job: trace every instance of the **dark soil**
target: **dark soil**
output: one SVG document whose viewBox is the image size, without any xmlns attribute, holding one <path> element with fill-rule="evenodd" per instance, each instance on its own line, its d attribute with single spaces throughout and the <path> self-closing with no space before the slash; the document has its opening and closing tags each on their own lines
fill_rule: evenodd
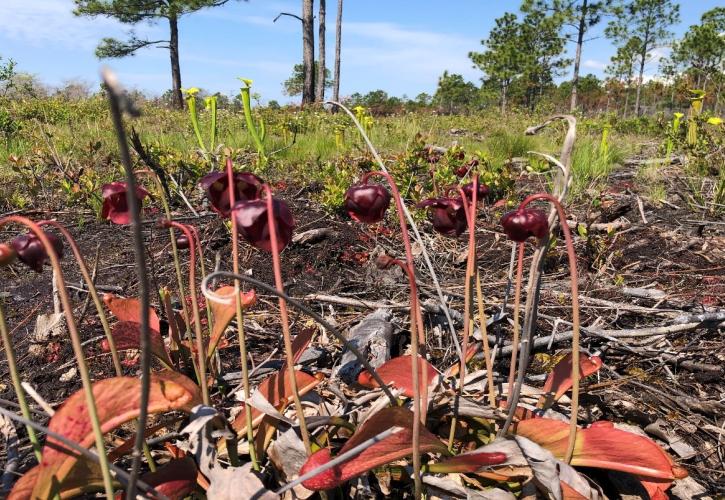
<svg viewBox="0 0 725 500">
<path fill-rule="evenodd" d="M 582 300 L 582 324 L 609 330 L 669 325 L 673 317 L 642 313 L 627 306 L 677 310 L 684 314 L 698 314 L 725 306 L 725 223 L 716 217 L 666 205 L 656 207 L 644 202 L 647 225 L 642 222 L 636 199 L 636 186 L 620 173 L 595 210 L 589 201 L 570 208 L 573 219 L 589 227 L 587 238 L 576 236 L 581 292 L 586 298 L 609 301 L 610 305 Z M 639 339 L 629 343 L 643 352 L 635 355 L 615 343 L 584 335 L 584 346 L 601 353 L 612 372 L 602 370 L 601 378 L 590 381 L 581 418 L 590 421 L 603 418 L 647 424 L 663 417 L 700 453 L 685 463 L 695 478 L 714 489 L 723 476 L 718 455 L 718 435 L 701 429 L 706 425 L 719 425 L 722 415 L 689 406 L 685 395 L 712 402 L 720 401 L 725 389 L 720 376 L 695 370 L 688 371 L 664 362 Z M 334 234 L 312 244 L 292 244 L 284 251 L 282 261 L 286 292 L 297 298 L 316 293 L 373 301 L 405 303 L 408 290 L 402 278 L 392 279 L 374 268 L 374 256 L 382 249 L 394 256 L 404 256 L 396 226 L 364 227 L 339 214 L 329 214 L 314 203 L 312 190 L 287 188 L 281 197 L 288 201 L 296 218 L 297 233 L 317 228 L 331 228 Z M 63 382 L 60 377 L 75 364 L 68 338 L 49 338 L 39 355 L 28 353 L 36 315 L 53 311 L 50 269 L 38 275 L 18 263 L 0 270 L 5 311 L 24 378 L 53 406 L 81 387 L 77 376 Z M 98 265 L 97 283 L 102 291 L 121 291 L 123 296 L 135 296 L 138 288 L 128 228 L 113 226 L 86 213 L 27 213 L 35 220 L 54 217 L 63 222 L 74 235 L 90 266 Z M 489 315 L 496 312 L 504 298 L 511 248 L 496 222 L 501 213 L 481 212 L 477 247 Z M 547 256 L 538 335 L 548 335 L 552 329 L 551 317 L 571 320 L 567 259 L 560 240 Z M 453 309 L 462 310 L 466 234 L 454 241 L 434 235 L 427 221 L 419 226 L 430 239 L 429 251 L 446 294 L 451 297 Z M 281 345 L 276 298 L 259 292 L 260 300 L 248 318 L 259 326 L 248 330 L 250 353 L 256 365 Z M 685 353 L 684 359 L 719 366 L 725 357 L 721 328 L 706 328 L 667 336 L 668 347 L 655 348 Z M 80 328 L 93 378 L 113 377 L 111 359 L 99 348 L 103 332 L 85 292 L 71 290 L 77 311 L 86 310 Z M 164 285 L 174 289 L 175 277 L 167 230 L 156 227 L 151 216 L 143 227 L 153 291 Z M 231 270 L 229 232 L 217 215 L 207 214 L 198 219 L 182 220 L 197 225 L 201 233 L 207 270 L 214 269 L 217 254 L 221 270 Z M 242 244 L 240 268 L 263 282 L 274 283 L 270 255 Z M 333 316 L 342 328 L 354 323 L 369 310 L 313 302 L 315 309 Z M 239 357 L 235 336 L 230 333 L 221 355 L 223 371 L 238 371 Z M 452 360 L 449 342 L 430 340 L 435 363 L 445 367 Z M 667 293 L 662 301 L 632 297 L 624 293 L 624 287 L 656 289 Z M 4 357 L 0 358 L 0 398 L 15 400 Z M 67 250 L 63 263 L 66 282 L 77 284 L 82 280 Z M 419 265 L 422 299 L 436 296 L 422 261 Z M 590 225 L 613 222 L 624 216 L 630 225 L 612 232 L 592 229 Z M 502 321 L 491 331 L 509 338 L 509 325 Z M 1 230 L 0 241 L 12 239 L 18 228 Z M 306 320 L 293 314 L 293 331 L 300 331 Z M 133 376 L 138 368 L 131 355 L 125 373 Z M 406 323 L 405 314 L 399 314 L 400 324 Z M 532 189 L 524 181 L 520 189 Z"/>
</svg>

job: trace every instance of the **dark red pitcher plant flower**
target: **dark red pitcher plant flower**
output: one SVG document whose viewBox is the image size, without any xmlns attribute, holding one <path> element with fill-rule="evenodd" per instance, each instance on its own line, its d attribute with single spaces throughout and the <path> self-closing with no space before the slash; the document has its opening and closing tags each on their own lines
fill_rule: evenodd
<svg viewBox="0 0 725 500">
<path fill-rule="evenodd" d="M 232 208 L 232 204 L 230 200 L 229 177 L 227 172 L 214 172 L 203 177 L 199 182 L 202 188 L 204 189 L 214 211 L 223 216 L 228 217 Z M 257 176 L 249 172 L 232 172 L 232 184 L 234 199 L 234 203 L 258 199 L 262 189 L 263 181 Z"/>
<path fill-rule="evenodd" d="M 345 195 L 344 204 L 345 209 L 353 220 L 360 222 L 369 224 L 378 222 L 383 219 L 391 201 L 391 195 L 382 185 L 376 184 L 368 184 L 364 183 L 351 186 L 347 191 Z"/>
<path fill-rule="evenodd" d="M 543 212 L 537 209 L 519 208 L 503 215 L 501 219 L 501 224 L 507 236 L 512 240 L 519 243 L 525 242 L 530 237 L 534 237 L 538 239 L 542 239 L 549 233 L 549 227 L 547 217 Z"/>
<path fill-rule="evenodd" d="M 11 245 L 18 259 L 36 272 L 42 272 L 43 266 L 48 259 L 48 255 L 40 239 L 31 232 L 26 233 L 26 234 L 19 236 L 12 240 Z M 63 257 L 63 246 L 62 241 L 53 234 L 45 232 L 46 236 L 52 245 L 59 258 Z"/>
<path fill-rule="evenodd" d="M 418 204 L 418 208 L 428 208 L 429 218 L 435 230 L 441 234 L 448 236 L 458 236 L 464 232 L 468 225 L 464 204 L 462 198 L 447 198 L 443 197 L 424 200 Z"/>
<path fill-rule="evenodd" d="M 233 214 L 235 218 L 240 235 L 253 246 L 271 253 L 270 228 L 268 220 L 268 206 L 267 201 L 260 199 L 237 202 L 234 207 Z M 290 243 L 295 224 L 291 211 L 285 202 L 273 197 L 272 202 L 274 219 L 277 227 L 277 235 L 280 251 Z"/>
<path fill-rule="evenodd" d="M 130 223 L 131 218 L 130 209 L 127 202 L 127 195 L 128 187 L 126 182 L 113 182 L 102 186 L 102 193 L 103 203 L 101 217 L 119 225 L 126 225 Z M 137 185 L 136 190 L 136 196 L 140 207 L 145 197 L 149 196 L 150 193 L 143 187 Z"/>
</svg>

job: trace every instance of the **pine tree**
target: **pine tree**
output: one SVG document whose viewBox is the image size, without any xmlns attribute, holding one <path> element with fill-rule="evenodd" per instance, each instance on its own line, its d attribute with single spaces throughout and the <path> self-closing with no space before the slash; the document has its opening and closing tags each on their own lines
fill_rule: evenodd
<svg viewBox="0 0 725 500">
<path fill-rule="evenodd" d="M 226 4 L 230 0 L 74 0 L 75 4 L 74 14 L 78 16 L 102 16 L 116 19 L 125 24 L 134 25 L 144 22 L 153 22 L 164 21 L 169 23 L 169 40 L 150 40 L 137 38 L 133 30 L 129 34 L 129 38 L 125 41 L 112 38 L 104 38 L 95 51 L 98 58 L 118 58 L 128 56 L 145 47 L 156 46 L 168 49 L 170 54 L 172 85 L 172 103 L 175 108 L 183 108 L 183 100 L 181 90 L 181 74 L 179 58 L 179 45 L 178 20 L 183 16 L 207 8 L 220 6 Z"/>
<path fill-rule="evenodd" d="M 679 5 L 671 0 L 632 0 L 615 10 L 615 18 L 609 24 L 605 32 L 608 38 L 613 39 L 619 47 L 625 46 L 629 41 L 635 38 L 639 39 L 637 58 L 638 74 L 635 107 L 635 112 L 638 117 L 641 113 L 641 95 L 645 65 L 647 64 L 653 50 L 666 44 L 671 37 L 670 27 L 680 21 Z"/>
</svg>

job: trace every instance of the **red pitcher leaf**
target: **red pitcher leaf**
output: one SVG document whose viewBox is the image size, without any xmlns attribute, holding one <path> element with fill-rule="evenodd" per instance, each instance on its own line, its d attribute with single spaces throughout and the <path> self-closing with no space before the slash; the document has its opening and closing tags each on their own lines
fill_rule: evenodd
<svg viewBox="0 0 725 500">
<path fill-rule="evenodd" d="M 396 388 L 401 390 L 403 395 L 409 398 L 413 398 L 412 363 L 412 356 L 406 355 L 391 359 L 375 370 L 386 384 L 391 384 Z M 419 379 L 422 383 L 424 371 L 424 366 L 427 371 L 427 380 L 429 384 L 439 376 L 439 372 L 429 363 L 424 359 L 419 357 L 418 365 Z M 358 376 L 358 383 L 364 387 L 371 388 L 375 388 L 379 386 L 368 371 L 364 370 Z"/>
<path fill-rule="evenodd" d="M 98 381 L 92 385 L 99 419 L 103 433 L 107 433 L 138 416 L 140 400 L 140 380 L 132 377 L 118 377 Z M 188 411 L 194 406 L 201 403 L 199 387 L 184 375 L 171 371 L 165 371 L 152 375 L 151 379 L 148 412 L 152 414 L 175 410 Z M 71 395 L 51 419 L 48 425 L 49 429 L 83 446 L 88 447 L 95 443 L 84 394 L 81 390 Z M 49 438 L 43 450 L 43 456 L 38 479 L 33 491 L 33 497 L 48 498 L 52 484 L 63 484 L 68 477 L 72 480 L 80 463 L 76 456 L 70 456 L 58 450 L 63 446 Z"/>
<path fill-rule="evenodd" d="M 236 317 L 236 304 L 233 299 L 230 304 L 226 304 L 216 301 L 210 300 L 209 302 L 214 320 L 214 325 L 209 344 L 208 356 L 212 355 L 223 334 L 230 323 Z M 248 292 L 240 292 L 240 299 L 242 310 L 248 309 L 256 304 L 257 299 L 255 289 Z M 215 294 L 223 296 L 233 298 L 235 288 L 232 286 L 223 286 L 215 291 Z"/>
<path fill-rule="evenodd" d="M 273 406 L 281 413 L 293 400 L 292 389 L 287 369 L 281 372 L 276 372 L 260 383 L 256 390 Z M 295 375 L 298 391 L 301 396 L 308 393 L 318 385 L 325 378 L 321 375 L 313 376 L 301 371 L 295 371 Z M 233 429 L 240 435 L 246 432 L 246 416 L 244 410 L 237 415 L 232 424 Z M 252 407 L 252 417 L 254 426 L 258 425 L 265 414 Z"/>
<path fill-rule="evenodd" d="M 158 492 L 166 496 L 171 500 L 182 500 L 196 487 L 198 471 L 197 467 L 193 459 L 186 457 L 187 458 L 176 459 L 171 461 L 156 471 L 145 474 L 142 478 L 144 482 L 153 487 Z"/>
<path fill-rule="evenodd" d="M 372 469 L 413 454 L 412 441 L 413 414 L 410 410 L 398 406 L 383 409 L 368 419 L 345 444 L 338 452 L 341 454 L 377 436 L 384 431 L 393 429 L 394 433 L 371 445 L 354 457 L 302 483 L 305 488 L 316 491 L 333 488 Z M 420 449 L 422 453 L 432 452 L 447 453 L 447 446 L 423 426 L 420 433 Z M 300 476 L 313 470 L 331 459 L 329 449 L 323 449 L 309 457 L 299 472 Z"/>
<path fill-rule="evenodd" d="M 141 306 L 138 298 L 125 298 L 119 297 L 113 294 L 104 294 L 103 299 L 105 304 L 117 319 L 118 321 L 125 322 L 141 323 Z M 158 316 L 153 308 L 149 308 L 149 326 L 150 330 L 160 332 L 160 322 Z"/>
<path fill-rule="evenodd" d="M 62 485 L 55 485 L 56 487 L 49 498 L 53 498 L 53 495 L 57 494 L 59 498 L 73 498 L 85 494 L 104 491 L 104 486 L 100 468 L 95 464 L 89 461 L 81 461 L 78 465 L 71 476 L 67 477 Z M 38 497 L 33 497 L 33 490 L 38 480 L 41 470 L 41 466 L 37 465 L 25 473 L 14 485 L 7 499 L 10 500 L 26 500 Z"/>
<path fill-rule="evenodd" d="M 574 384 L 571 377 L 572 365 L 572 353 L 568 353 L 565 357 L 558 361 L 548 376 L 543 389 L 544 393 L 540 399 L 539 404 L 542 408 L 548 408 L 556 401 L 560 399 Z M 602 367 L 602 360 L 597 356 L 587 356 L 586 353 L 580 352 L 579 363 L 580 379 L 585 378 L 597 372 Z"/>
<path fill-rule="evenodd" d="M 474 343 L 469 345 L 465 354 L 465 362 L 466 364 L 478 353 L 482 346 L 478 343 Z M 446 379 L 457 376 L 460 371 L 460 362 L 456 362 L 447 369 L 445 373 L 445 377 Z"/>
<path fill-rule="evenodd" d="M 515 441 L 501 438 L 489 444 L 475 450 L 444 459 L 437 463 L 428 465 L 430 472 L 446 474 L 451 473 L 475 473 L 494 465 L 502 465 L 508 468 L 517 468 L 526 467 L 527 463 Z"/>
<path fill-rule="evenodd" d="M 115 345 L 118 350 L 140 349 L 140 341 L 141 333 L 140 324 L 126 321 L 121 321 L 113 325 L 111 333 L 113 337 Z M 150 332 L 151 350 L 152 354 L 158 358 L 169 368 L 173 365 L 165 346 L 164 341 L 159 331 L 151 329 Z M 111 351 L 108 342 L 105 338 L 101 343 L 102 351 L 107 352 Z"/>
<path fill-rule="evenodd" d="M 687 473 L 683 469 L 675 465 L 670 457 L 651 439 L 618 429 L 608 425 L 598 424 L 585 429 L 578 429 L 571 465 L 577 466 L 601 468 L 628 473 L 650 480 L 665 480 L 667 484 Z M 550 451 L 559 461 L 564 458 L 567 446 L 569 427 L 567 422 L 545 418 L 524 420 L 517 423 L 514 432 L 531 440 Z"/>
</svg>

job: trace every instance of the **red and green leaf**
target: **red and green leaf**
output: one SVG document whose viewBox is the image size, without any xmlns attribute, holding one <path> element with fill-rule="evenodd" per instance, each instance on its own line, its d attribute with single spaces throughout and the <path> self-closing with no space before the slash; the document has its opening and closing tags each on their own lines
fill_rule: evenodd
<svg viewBox="0 0 725 500">
<path fill-rule="evenodd" d="M 233 300 L 230 304 L 226 304 L 216 301 L 209 301 L 214 320 L 213 330 L 211 334 L 208 351 L 208 356 L 212 355 L 225 331 L 230 323 L 236 317 L 236 302 Z M 243 311 L 252 307 L 256 304 L 257 299 L 255 289 L 248 292 L 240 292 L 240 302 Z M 232 297 L 236 288 L 232 286 L 222 286 L 214 292 L 218 295 Z"/>
<path fill-rule="evenodd" d="M 649 495 L 655 494 L 656 489 L 666 490 L 674 479 L 688 476 L 687 472 L 673 462 L 670 456 L 649 438 L 614 428 L 610 422 L 598 422 L 587 428 L 578 430 L 571 465 L 576 466 L 600 468 L 629 473 L 639 477 L 647 489 L 653 488 Z M 568 442 L 569 424 L 561 421 L 545 418 L 538 419 L 524 420 L 517 423 L 514 432 L 531 440 L 550 451 L 557 459 L 564 460 Z"/>
<path fill-rule="evenodd" d="M 140 404 L 140 380 L 132 377 L 117 377 L 100 381 L 93 384 L 93 391 L 102 432 L 107 433 L 138 416 Z M 49 438 L 43 450 L 43 461 L 38 465 L 37 480 L 32 491 L 32 496 L 45 498 L 49 496 L 54 485 L 63 485 L 66 481 L 75 482 L 76 478 L 85 477 L 95 466 L 85 460 L 63 453 L 63 445 Z M 201 403 L 199 388 L 190 379 L 176 372 L 166 371 L 152 375 L 148 408 L 150 414 L 175 410 L 190 411 L 193 406 Z M 63 405 L 51 419 L 48 425 L 49 429 L 85 447 L 93 446 L 94 438 L 84 392 L 80 390 L 69 397 Z M 14 498 L 26 498 L 21 495 Z"/>
<path fill-rule="evenodd" d="M 412 367 L 412 356 L 407 355 L 393 358 L 388 361 L 375 370 L 382 380 L 387 384 L 391 384 L 396 388 L 401 390 L 403 395 L 412 399 L 414 393 L 412 377 L 413 372 Z M 428 362 L 419 356 L 418 363 L 418 368 L 419 380 L 422 385 L 423 375 L 427 370 L 427 380 L 428 384 L 437 379 L 440 373 Z M 371 388 L 375 388 L 379 385 L 367 370 L 363 370 L 358 376 L 358 383 L 364 387 Z"/>
<path fill-rule="evenodd" d="M 123 298 L 110 294 L 106 294 L 103 299 L 109 309 L 118 320 L 111 330 L 116 348 L 120 350 L 135 349 L 140 349 L 141 327 L 141 308 L 139 300 L 135 298 Z M 160 331 L 160 321 L 155 311 L 149 307 L 149 332 L 151 344 L 151 352 L 168 367 L 172 368 L 172 362 L 170 358 Z M 101 348 L 106 352 L 111 351 L 108 342 L 105 338 L 101 343 Z"/>
<path fill-rule="evenodd" d="M 573 385 L 573 381 L 571 376 L 572 366 L 572 353 L 569 353 L 558 362 L 548 376 L 543 389 L 544 393 L 541 398 L 539 403 L 542 407 L 546 408 L 562 397 Z M 602 360 L 597 356 L 587 356 L 586 353 L 580 352 L 579 365 L 580 379 L 585 378 L 597 372 L 602 367 Z"/>
<path fill-rule="evenodd" d="M 302 486 L 315 491 L 324 490 L 336 487 L 349 480 L 382 465 L 407 457 L 413 453 L 412 441 L 413 413 L 404 407 L 390 407 L 382 410 L 369 418 L 345 444 L 338 453 L 343 453 L 393 427 L 396 432 L 371 445 L 356 456 L 304 482 Z M 447 453 L 447 446 L 423 426 L 420 433 L 420 452 L 425 453 L 430 452 Z M 300 476 L 331 460 L 330 450 L 325 448 L 311 455 L 299 471 Z"/>
</svg>

